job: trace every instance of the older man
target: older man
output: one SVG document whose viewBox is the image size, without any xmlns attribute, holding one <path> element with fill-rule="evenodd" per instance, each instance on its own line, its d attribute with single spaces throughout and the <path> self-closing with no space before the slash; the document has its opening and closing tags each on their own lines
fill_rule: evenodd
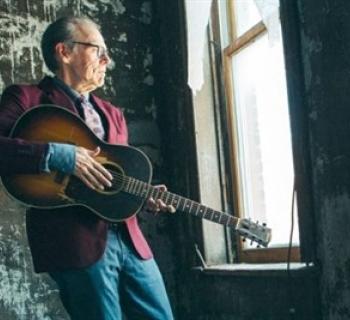
<svg viewBox="0 0 350 320">
<path fill-rule="evenodd" d="M 131 319 L 172 319 L 173 317 L 162 279 L 149 247 L 141 232 L 135 216 L 120 224 L 110 224 L 96 216 L 83 207 L 72 207 L 62 209 L 46 210 L 32 209 L 27 212 L 27 232 L 34 265 L 36 272 L 48 272 L 58 285 L 62 302 L 72 319 L 96 320 L 111 319 L 122 319 L 122 311 Z M 88 18 L 60 18 L 47 27 L 42 39 L 42 49 L 45 62 L 48 68 L 54 73 L 55 77 L 46 77 L 37 85 L 16 85 L 8 87 L 3 93 L 0 105 L 0 133 L 3 137 L 8 135 L 17 118 L 27 110 L 41 104 L 56 104 L 80 115 L 95 134 L 110 143 L 127 144 L 127 127 L 122 112 L 108 102 L 100 99 L 90 92 L 103 85 L 107 67 L 110 62 L 105 43 L 98 26 Z M 54 170 L 76 175 L 87 185 L 94 189 L 103 189 L 111 184 L 112 177 L 108 171 L 95 160 L 100 149 L 90 150 L 66 144 L 52 143 L 40 145 L 3 138 L 0 143 L 12 150 L 11 145 L 18 147 L 18 153 L 2 154 L 0 165 L 13 160 L 19 173 L 21 168 L 28 168 L 23 172 L 36 173 Z M 150 199 L 149 203 L 157 210 L 168 210 L 164 203 Z M 27 150 L 26 157 L 21 156 L 21 148 Z"/>
</svg>

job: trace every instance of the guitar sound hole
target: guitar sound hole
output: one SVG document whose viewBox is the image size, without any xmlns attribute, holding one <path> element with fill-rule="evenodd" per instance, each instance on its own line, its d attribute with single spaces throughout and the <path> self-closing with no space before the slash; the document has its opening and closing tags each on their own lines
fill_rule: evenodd
<svg viewBox="0 0 350 320">
<path fill-rule="evenodd" d="M 101 195 L 113 195 L 119 192 L 123 187 L 124 183 L 125 175 L 122 169 L 116 164 L 107 162 L 109 163 L 103 163 L 103 166 L 112 174 L 113 178 L 112 182 L 112 186 L 110 187 L 105 186 L 105 190 L 93 190 L 87 187 L 80 179 L 73 175 L 70 178 L 69 183 L 65 191 L 66 195 L 75 199 L 92 199 L 96 196 Z"/>
<path fill-rule="evenodd" d="M 105 192 L 110 192 L 114 193 L 119 191 L 122 189 L 124 182 L 124 173 L 121 168 L 117 165 L 113 163 L 107 163 L 102 165 L 104 165 L 104 166 L 111 174 L 113 176 L 112 185 L 111 187 L 105 187 L 104 193 Z"/>
</svg>

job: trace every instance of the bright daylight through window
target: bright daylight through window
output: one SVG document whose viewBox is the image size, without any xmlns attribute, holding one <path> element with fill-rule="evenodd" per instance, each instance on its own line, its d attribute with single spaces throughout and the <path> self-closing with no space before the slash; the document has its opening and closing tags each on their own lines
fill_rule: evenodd
<svg viewBox="0 0 350 320">
<path fill-rule="evenodd" d="M 238 210 L 241 216 L 250 218 L 254 221 L 266 222 L 273 232 L 273 236 L 269 247 L 284 247 L 288 246 L 291 223 L 291 216 L 294 174 L 292 156 L 291 135 L 290 130 L 284 61 L 279 19 L 275 19 L 278 23 L 265 23 L 272 21 L 273 14 L 264 17 L 264 10 L 263 1 L 243 0 L 232 1 L 230 8 L 232 15 L 232 41 L 225 51 L 230 70 L 232 98 L 232 104 L 231 119 L 235 153 L 236 173 L 236 181 L 238 192 Z M 293 245 L 298 245 L 298 231 L 296 222 L 293 237 Z M 244 244 L 245 248 L 249 248 L 249 244 Z"/>
</svg>

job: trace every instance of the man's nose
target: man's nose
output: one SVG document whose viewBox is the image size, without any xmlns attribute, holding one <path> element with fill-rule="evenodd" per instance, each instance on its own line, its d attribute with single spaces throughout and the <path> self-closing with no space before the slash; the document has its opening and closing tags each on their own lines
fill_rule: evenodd
<svg viewBox="0 0 350 320">
<path fill-rule="evenodd" d="M 104 52 L 100 57 L 100 61 L 104 63 L 108 66 L 111 62 L 111 59 L 108 53 L 109 52 Z"/>
</svg>

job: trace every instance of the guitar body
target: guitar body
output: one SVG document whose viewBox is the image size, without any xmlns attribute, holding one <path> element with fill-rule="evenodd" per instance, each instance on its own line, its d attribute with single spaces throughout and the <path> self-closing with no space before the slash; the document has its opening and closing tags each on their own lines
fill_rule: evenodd
<svg viewBox="0 0 350 320">
<path fill-rule="evenodd" d="M 72 175 L 64 175 L 58 172 L 46 173 L 32 175 L 26 174 L 6 176 L 2 177 L 3 184 L 10 195 L 19 201 L 29 206 L 43 208 L 54 208 L 75 205 L 82 205 L 87 207 L 102 218 L 114 222 L 122 221 L 134 215 L 142 206 L 145 199 L 128 194 L 122 191 L 125 183 L 124 177 L 129 176 L 146 183 L 150 183 L 152 172 L 151 163 L 144 153 L 133 147 L 122 145 L 112 145 L 104 142 L 97 138 L 80 118 L 66 109 L 51 105 L 41 105 L 25 113 L 16 123 L 11 133 L 11 137 L 35 142 L 58 142 L 72 144 L 90 149 L 100 147 L 101 151 L 96 160 L 102 164 L 115 176 L 113 180 L 113 187 L 104 191 L 95 191 L 85 186 L 79 179 Z"/>
</svg>

